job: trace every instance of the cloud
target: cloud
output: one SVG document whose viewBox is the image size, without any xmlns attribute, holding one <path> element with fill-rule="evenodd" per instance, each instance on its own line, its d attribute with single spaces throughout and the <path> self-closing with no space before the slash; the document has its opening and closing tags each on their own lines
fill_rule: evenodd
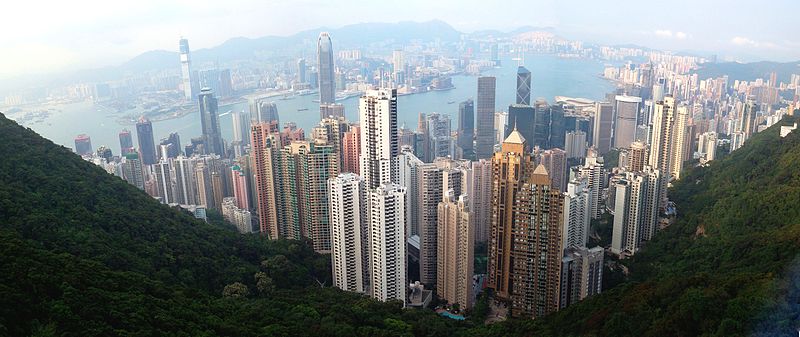
<svg viewBox="0 0 800 337">
<path fill-rule="evenodd" d="M 674 32 L 670 30 L 654 30 L 653 34 L 661 38 L 671 39 L 684 40 L 690 37 L 688 34 L 680 31 Z"/>
<path fill-rule="evenodd" d="M 757 47 L 761 44 L 749 38 L 738 36 L 735 37 L 731 39 L 731 43 L 732 43 L 739 46 L 750 46 Z"/>
</svg>

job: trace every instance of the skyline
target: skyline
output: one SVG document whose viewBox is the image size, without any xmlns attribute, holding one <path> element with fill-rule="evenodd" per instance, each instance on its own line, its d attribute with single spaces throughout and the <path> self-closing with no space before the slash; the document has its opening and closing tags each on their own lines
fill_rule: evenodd
<svg viewBox="0 0 800 337">
<path fill-rule="evenodd" d="M 165 4 L 155 1 L 142 1 L 128 4 L 108 3 L 96 0 L 81 0 L 83 11 L 74 11 L 75 4 L 41 0 L 11 4 L 8 12 L 16 14 L 0 24 L 0 29 L 17 32 L 0 37 L 0 81 L 26 75 L 66 72 L 118 65 L 142 53 L 153 50 L 176 51 L 175 41 L 183 37 L 190 39 L 194 50 L 211 48 L 237 37 L 255 38 L 269 36 L 289 36 L 306 30 L 331 29 L 361 22 L 393 22 L 442 20 L 461 32 L 467 33 L 490 29 L 509 31 L 523 26 L 552 27 L 556 34 L 565 38 L 603 44 L 634 44 L 656 49 L 694 52 L 702 55 L 717 54 L 723 59 L 732 57 L 744 61 L 800 61 L 800 42 L 782 22 L 791 22 L 791 13 L 800 11 L 800 3 L 785 0 L 772 2 L 774 6 L 753 7 L 746 12 L 735 10 L 741 6 L 720 0 L 712 0 L 697 4 L 687 0 L 676 1 L 670 7 L 677 10 L 670 20 L 654 23 L 653 16 L 661 7 L 627 0 L 621 2 L 583 3 L 579 12 L 566 5 L 548 0 L 531 2 L 511 0 L 496 8 L 509 10 L 482 11 L 480 2 L 441 1 L 434 3 L 412 0 L 388 13 L 379 9 L 383 4 L 359 1 L 331 4 L 319 1 L 274 1 L 262 3 L 240 0 L 228 4 L 196 3 L 180 0 Z M 46 26 L 33 26 L 30 22 L 47 22 Z M 305 20 L 296 20 L 298 13 L 302 13 Z M 756 24 L 767 19 L 771 24 Z M 42 13 L 42 7 L 51 9 Z M 738 22 L 753 24 L 731 24 Z"/>
</svg>

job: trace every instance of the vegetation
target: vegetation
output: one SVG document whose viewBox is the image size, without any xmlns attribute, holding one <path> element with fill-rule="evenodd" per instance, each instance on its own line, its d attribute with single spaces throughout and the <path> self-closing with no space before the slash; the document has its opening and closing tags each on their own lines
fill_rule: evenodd
<svg viewBox="0 0 800 337">
<path fill-rule="evenodd" d="M 793 334 L 798 324 L 800 293 L 800 168 L 800 132 L 779 139 L 775 127 L 754 136 L 743 148 L 707 167 L 693 168 L 670 192 L 679 209 L 678 221 L 655 237 L 642 253 L 623 263 L 632 271 L 626 281 L 602 294 L 537 321 L 513 320 L 484 327 L 480 318 L 488 311 L 488 299 L 482 296 L 466 321 L 447 320 L 428 310 L 404 310 L 396 303 L 383 303 L 330 287 L 330 257 L 315 254 L 305 243 L 296 241 L 268 241 L 258 236 L 240 236 L 228 227 L 201 222 L 184 213 L 162 205 L 135 188 L 0 115 L 0 241 L 0 336 L 140 336 L 163 335 L 200 336 L 441 336 L 578 335 L 601 336 L 716 336 Z"/>
</svg>

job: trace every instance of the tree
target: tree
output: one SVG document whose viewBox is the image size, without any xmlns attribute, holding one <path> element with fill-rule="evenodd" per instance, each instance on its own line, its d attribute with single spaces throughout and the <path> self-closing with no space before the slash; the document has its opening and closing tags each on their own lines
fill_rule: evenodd
<svg viewBox="0 0 800 337">
<path fill-rule="evenodd" d="M 236 282 L 225 286 L 222 295 L 227 298 L 243 298 L 249 296 L 249 290 L 247 286 L 240 282 Z"/>
</svg>

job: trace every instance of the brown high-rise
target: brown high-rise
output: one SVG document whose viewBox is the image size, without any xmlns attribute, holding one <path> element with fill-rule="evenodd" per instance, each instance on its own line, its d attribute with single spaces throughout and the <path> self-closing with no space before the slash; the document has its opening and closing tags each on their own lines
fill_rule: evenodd
<svg viewBox="0 0 800 337">
<path fill-rule="evenodd" d="M 361 133 L 360 126 L 356 125 L 352 125 L 349 130 L 344 134 L 342 142 L 342 172 L 356 173 L 356 174 L 360 173 L 359 159 L 361 147 L 360 134 Z"/>
<path fill-rule="evenodd" d="M 496 298 L 510 300 L 511 267 L 512 231 L 514 219 L 514 205 L 517 195 L 532 169 L 533 162 L 529 153 L 525 150 L 527 142 L 520 132 L 515 128 L 504 141 L 500 152 L 495 152 L 492 161 L 492 179 L 491 228 L 489 237 L 488 286 L 494 289 Z"/>
<path fill-rule="evenodd" d="M 257 198 L 257 210 L 259 221 L 260 233 L 267 235 L 271 239 L 279 239 L 278 222 L 277 214 L 274 176 L 273 157 L 278 156 L 281 145 L 280 137 L 276 132 L 275 123 L 272 124 L 265 122 L 253 124 L 251 128 L 251 141 L 253 160 L 252 168 L 255 174 L 255 186 Z"/>
<path fill-rule="evenodd" d="M 493 175 L 492 192 L 492 225 L 489 241 L 488 286 L 494 289 L 496 297 L 511 303 L 511 315 L 518 317 L 538 317 L 557 310 L 559 306 L 561 255 L 561 232 L 563 224 L 563 201 L 559 190 L 551 186 L 551 180 L 544 165 L 539 165 L 534 171 L 532 159 L 526 150 L 527 141 L 515 128 L 504 141 L 500 152 L 496 152 L 492 160 Z"/>
<path fill-rule="evenodd" d="M 547 170 L 543 165 L 539 165 L 533 172 L 517 194 L 513 208 L 514 220 L 512 228 L 511 263 L 511 315 L 517 317 L 537 318 L 558 310 L 559 306 L 562 251 L 561 238 L 563 223 L 563 199 L 560 191 L 552 186 Z"/>
</svg>

